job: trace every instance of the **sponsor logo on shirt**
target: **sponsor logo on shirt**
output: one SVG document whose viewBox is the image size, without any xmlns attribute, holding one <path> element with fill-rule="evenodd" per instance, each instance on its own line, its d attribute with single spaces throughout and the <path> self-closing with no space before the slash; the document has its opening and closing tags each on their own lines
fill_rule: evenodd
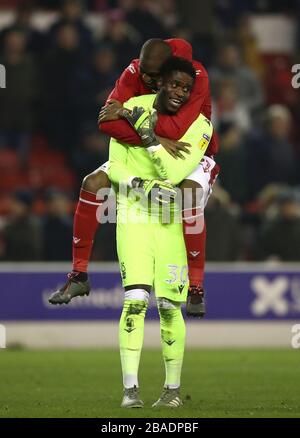
<svg viewBox="0 0 300 438">
<path fill-rule="evenodd" d="M 204 133 L 198 145 L 201 150 L 206 150 L 206 149 L 208 145 L 210 140 L 210 136 Z"/>
<path fill-rule="evenodd" d="M 178 285 L 179 293 L 181 294 L 184 288 L 184 285 L 180 285 L 179 287 Z"/>
</svg>

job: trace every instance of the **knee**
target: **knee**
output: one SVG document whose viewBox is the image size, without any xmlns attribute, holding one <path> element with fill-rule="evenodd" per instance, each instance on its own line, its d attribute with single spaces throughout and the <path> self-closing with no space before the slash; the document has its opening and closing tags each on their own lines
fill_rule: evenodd
<svg viewBox="0 0 300 438">
<path fill-rule="evenodd" d="M 149 292 L 147 290 L 143 289 L 130 289 L 125 291 L 124 301 L 123 308 L 127 316 L 130 315 L 138 315 L 143 314 L 144 316 L 148 305 L 149 296 Z"/>
<path fill-rule="evenodd" d="M 166 298 L 159 297 L 158 299 L 157 297 L 157 304 L 160 317 L 161 321 L 167 322 L 171 322 L 173 319 L 175 315 L 174 315 L 180 308 L 180 303 L 177 303 Z"/>
<path fill-rule="evenodd" d="M 166 298 L 163 298 L 159 297 L 158 299 L 157 297 L 157 302 L 160 319 L 160 320 L 162 327 L 167 327 L 171 325 L 176 322 L 181 315 L 181 304 L 177 302 L 172 301 Z"/>
<path fill-rule="evenodd" d="M 110 188 L 111 184 L 109 179 L 106 173 L 101 170 L 97 170 L 92 173 L 88 175 L 83 179 L 82 188 L 90 192 L 95 193 L 100 189 L 106 188 Z"/>
<path fill-rule="evenodd" d="M 144 288 L 136 288 L 132 289 L 128 289 L 125 291 L 125 295 L 124 297 L 125 301 L 138 302 L 138 303 L 141 302 L 148 304 L 149 297 L 150 295 L 149 291 Z"/>
<path fill-rule="evenodd" d="M 169 310 L 173 310 L 178 308 L 179 306 L 180 308 L 180 303 L 175 302 L 163 297 L 158 297 L 157 300 L 158 309 Z"/>
<path fill-rule="evenodd" d="M 120 323 L 126 321 L 126 325 L 130 325 L 134 326 L 134 321 L 142 321 L 145 317 L 148 305 L 149 293 L 145 291 L 140 290 L 138 294 L 136 290 L 130 290 L 125 292 L 125 297 L 123 305 L 123 308 L 120 320 Z"/>
</svg>

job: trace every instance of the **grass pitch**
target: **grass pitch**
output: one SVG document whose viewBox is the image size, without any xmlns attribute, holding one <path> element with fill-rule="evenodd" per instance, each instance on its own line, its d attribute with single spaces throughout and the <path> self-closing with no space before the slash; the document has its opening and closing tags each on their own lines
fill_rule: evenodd
<svg viewBox="0 0 300 438">
<path fill-rule="evenodd" d="M 92 351 L 43 351 L 1 350 L 0 355 L 0 417 L 48 417 L 139 418 L 162 418 L 243 417 L 300 417 L 300 351 L 294 350 L 188 350 L 186 353 L 182 381 L 182 395 L 184 407 L 173 410 L 163 409 L 155 410 L 150 406 L 159 396 L 162 388 L 164 373 L 161 352 L 156 350 L 145 350 L 142 355 L 140 370 L 141 395 L 145 403 L 145 409 L 126 410 L 119 407 L 122 395 L 121 374 L 118 352 L 106 350 Z"/>
</svg>

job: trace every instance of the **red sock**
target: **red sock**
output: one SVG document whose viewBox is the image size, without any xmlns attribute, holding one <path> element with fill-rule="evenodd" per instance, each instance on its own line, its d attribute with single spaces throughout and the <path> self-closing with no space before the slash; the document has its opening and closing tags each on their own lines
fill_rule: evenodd
<svg viewBox="0 0 300 438">
<path fill-rule="evenodd" d="M 73 233 L 73 270 L 83 272 L 87 272 L 91 252 L 94 238 L 99 223 L 96 216 L 97 209 L 101 203 L 96 198 L 96 194 L 87 191 L 81 188 L 80 195 L 74 218 Z"/>
<path fill-rule="evenodd" d="M 202 286 L 204 278 L 205 255 L 206 237 L 206 228 L 203 215 L 199 216 L 200 212 L 196 209 L 193 209 L 184 211 L 183 223 L 184 233 L 184 237 L 187 251 L 190 285 L 197 286 Z M 200 222 L 197 226 L 195 226 L 196 220 Z"/>
</svg>

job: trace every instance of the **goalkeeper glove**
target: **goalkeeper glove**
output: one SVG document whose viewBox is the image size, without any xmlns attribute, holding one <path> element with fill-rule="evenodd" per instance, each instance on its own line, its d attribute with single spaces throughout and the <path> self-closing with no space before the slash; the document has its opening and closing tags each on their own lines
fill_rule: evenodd
<svg viewBox="0 0 300 438">
<path fill-rule="evenodd" d="M 154 131 L 155 126 L 157 119 L 157 114 L 155 109 L 152 113 L 141 107 L 134 107 L 132 111 L 125 109 L 122 110 L 122 116 L 128 121 L 138 134 L 142 140 L 142 144 L 146 147 L 157 145 L 160 144 L 156 137 Z"/>
<path fill-rule="evenodd" d="M 150 180 L 144 180 L 137 177 L 132 180 L 132 186 L 135 190 L 140 188 L 144 191 L 145 196 L 151 199 L 152 189 L 154 194 L 154 199 L 160 204 L 167 204 L 173 202 L 176 196 L 177 192 L 175 188 L 172 184 L 165 180 L 154 179 Z"/>
</svg>

